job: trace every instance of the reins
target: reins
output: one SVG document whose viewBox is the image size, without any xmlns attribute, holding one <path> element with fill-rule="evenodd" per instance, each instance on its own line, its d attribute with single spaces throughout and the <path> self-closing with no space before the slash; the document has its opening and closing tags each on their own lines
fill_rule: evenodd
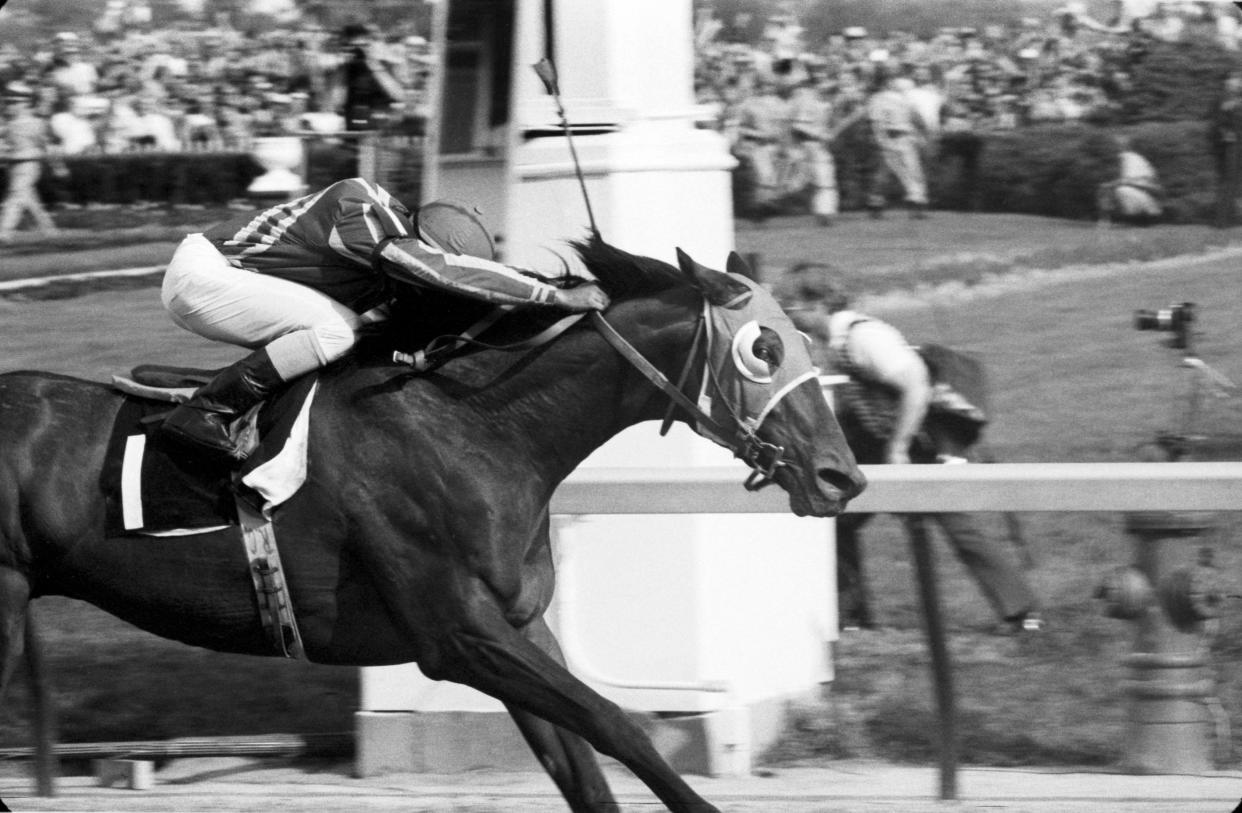
<svg viewBox="0 0 1242 813">
<path fill-rule="evenodd" d="M 426 347 L 411 354 L 394 350 L 393 361 L 411 366 L 420 373 L 430 371 L 444 364 L 454 352 L 467 345 L 474 347 L 505 352 L 515 352 L 539 347 L 555 339 L 579 321 L 585 313 L 573 313 L 563 317 L 539 333 L 526 339 L 507 344 L 493 344 L 480 341 L 474 338 L 500 319 L 510 308 L 498 307 L 461 334 L 437 336 Z"/>
<path fill-rule="evenodd" d="M 743 485 L 749 490 L 755 491 L 773 483 L 776 470 L 788 464 L 783 460 L 785 448 L 762 440 L 754 433 L 758 423 L 753 427 L 739 417 L 735 408 L 727 399 L 723 399 L 735 424 L 732 432 L 708 414 L 684 393 L 683 389 L 704 335 L 708 329 L 705 315 L 696 323 L 695 336 L 677 385 L 673 385 L 668 378 L 613 328 L 599 312 L 593 311 L 589 315 L 593 325 L 613 348 L 653 384 L 672 400 L 661 428 L 661 434 L 665 434 L 671 422 L 676 405 L 682 407 L 693 417 L 696 423 L 718 439 L 753 470 Z M 705 357 L 705 375 L 715 385 L 717 392 L 721 391 L 715 372 Z"/>
<path fill-rule="evenodd" d="M 597 311 L 569 314 L 530 338 L 508 344 L 489 344 L 475 338 L 501 318 L 509 309 L 497 308 L 459 335 L 440 335 L 414 354 L 394 350 L 393 361 L 411 366 L 419 372 L 427 372 L 445 364 L 454 352 L 465 346 L 508 352 L 527 350 L 548 344 L 587 315 L 597 331 L 618 353 L 671 400 L 661 425 L 660 435 L 666 434 L 674 418 L 677 407 L 684 409 L 699 427 L 716 438 L 752 469 L 743 485 L 749 490 L 758 490 L 773 483 L 776 471 L 787 464 L 783 459 L 785 448 L 762 440 L 755 434 L 763 416 L 752 422 L 743 419 L 729 399 L 721 398 L 734 424 L 733 428 L 723 425 L 704 410 L 683 391 L 709 330 L 706 306 L 696 322 L 693 340 L 676 385 L 637 350 Z M 704 350 L 704 391 L 710 382 L 718 394 L 724 392 Z"/>
</svg>

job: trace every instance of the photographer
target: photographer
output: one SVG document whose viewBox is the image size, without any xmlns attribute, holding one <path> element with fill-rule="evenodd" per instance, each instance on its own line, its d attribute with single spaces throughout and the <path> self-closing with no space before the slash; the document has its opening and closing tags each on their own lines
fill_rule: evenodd
<svg viewBox="0 0 1242 813">
<path fill-rule="evenodd" d="M 973 359 L 942 347 L 930 346 L 915 350 L 893 326 L 849 309 L 849 299 L 828 265 L 804 262 L 789 270 L 775 292 L 798 328 L 812 337 L 814 359 L 824 371 L 847 375 L 851 381 L 835 390 L 835 415 L 859 464 L 966 463 L 986 421 L 983 371 Z M 970 572 L 1007 631 L 1032 632 L 1042 629 L 1037 600 L 1025 577 L 968 513 L 942 513 L 927 515 L 942 527 L 956 554 Z M 847 513 L 837 519 L 837 560 L 839 615 L 842 627 L 875 627 L 866 581 L 859 532 L 871 516 Z"/>
</svg>

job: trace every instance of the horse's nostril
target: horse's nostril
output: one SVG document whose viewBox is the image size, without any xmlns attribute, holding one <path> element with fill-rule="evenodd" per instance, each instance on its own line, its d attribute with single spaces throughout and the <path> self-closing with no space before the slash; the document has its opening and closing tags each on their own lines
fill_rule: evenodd
<svg viewBox="0 0 1242 813">
<path fill-rule="evenodd" d="M 856 480 L 845 473 L 833 468 L 822 468 L 818 470 L 819 478 L 837 490 L 848 499 L 855 497 L 861 492 L 866 483 L 860 479 Z"/>
</svg>

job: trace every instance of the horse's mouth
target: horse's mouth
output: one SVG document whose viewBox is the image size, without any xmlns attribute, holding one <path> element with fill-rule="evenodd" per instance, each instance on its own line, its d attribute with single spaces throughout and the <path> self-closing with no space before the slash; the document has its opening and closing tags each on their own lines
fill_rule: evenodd
<svg viewBox="0 0 1242 813">
<path fill-rule="evenodd" d="M 812 517 L 823 518 L 834 517 L 843 512 L 852 494 L 848 496 L 837 487 L 825 483 L 817 476 L 809 485 L 805 479 L 783 468 L 775 477 L 776 481 L 788 493 L 791 512 L 800 517 Z"/>
<path fill-rule="evenodd" d="M 809 516 L 819 518 L 825 518 L 836 517 L 845 510 L 845 500 L 819 500 L 811 501 L 797 498 L 791 495 L 790 500 L 791 509 L 795 516 L 802 517 Z"/>
</svg>

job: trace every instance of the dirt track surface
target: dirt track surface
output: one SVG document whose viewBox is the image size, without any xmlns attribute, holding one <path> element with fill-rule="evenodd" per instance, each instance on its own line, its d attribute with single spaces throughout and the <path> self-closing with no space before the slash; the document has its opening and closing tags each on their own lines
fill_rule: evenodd
<svg viewBox="0 0 1242 813">
<path fill-rule="evenodd" d="M 859 813 L 900 810 L 904 813 L 1003 811 L 1007 813 L 1086 813 L 1093 810 L 1126 813 L 1229 813 L 1242 799 L 1242 772 L 1222 772 L 1196 776 L 1137 776 L 1113 773 L 1031 769 L 965 769 L 958 775 L 959 802 L 947 803 L 938 800 L 938 773 L 934 767 L 839 761 L 830 767 L 780 769 L 767 775 L 732 778 L 687 777 L 700 794 L 727 813 L 809 813 L 814 810 Z M 56 798 L 36 798 L 26 765 L 0 766 L 0 797 L 15 811 L 279 811 L 446 811 L 480 813 L 542 813 L 567 809 L 549 779 L 542 774 L 480 771 L 448 775 L 403 774 L 359 779 L 351 777 L 348 763 L 295 766 L 278 762 L 234 758 L 177 760 L 156 771 L 151 790 L 100 787 L 91 777 L 61 778 Z M 613 766 L 608 775 L 624 813 L 665 809 L 633 776 Z"/>
</svg>

